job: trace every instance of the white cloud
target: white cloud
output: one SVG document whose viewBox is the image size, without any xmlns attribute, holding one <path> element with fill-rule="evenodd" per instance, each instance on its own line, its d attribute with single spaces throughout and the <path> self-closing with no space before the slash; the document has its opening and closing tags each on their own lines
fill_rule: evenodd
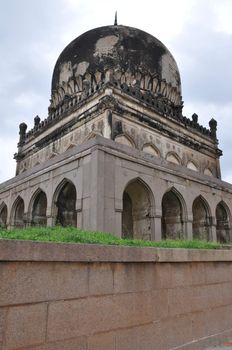
<svg viewBox="0 0 232 350">
<path fill-rule="evenodd" d="M 16 162 L 13 158 L 13 156 L 16 151 L 16 145 L 17 141 L 18 140 L 13 137 L 9 137 L 7 136 L 5 137 L 1 135 L 0 140 L 0 160 L 1 158 L 0 176 L 1 182 L 5 181 L 15 176 Z"/>
<path fill-rule="evenodd" d="M 214 29 L 224 33 L 231 34 L 232 34 L 232 24 L 231 20 L 232 8 L 232 4 L 231 0 L 224 0 L 222 1 L 214 0 L 213 9 L 215 13 L 217 20 L 217 22 Z"/>
<path fill-rule="evenodd" d="M 40 97 L 32 92 L 23 92 L 17 96 L 14 100 L 15 103 L 26 109 L 30 109 L 36 105 L 40 99 Z"/>
</svg>

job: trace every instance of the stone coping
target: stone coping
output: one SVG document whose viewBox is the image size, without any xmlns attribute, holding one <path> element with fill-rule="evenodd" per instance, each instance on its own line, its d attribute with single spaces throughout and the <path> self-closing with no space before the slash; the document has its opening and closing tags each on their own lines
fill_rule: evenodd
<svg viewBox="0 0 232 350">
<path fill-rule="evenodd" d="M 232 261 L 232 250 L 209 250 L 187 249 L 170 249 L 164 248 L 142 247 L 110 246 L 105 245 L 85 244 L 64 243 L 42 242 L 15 240 L 10 240 L 0 239 L 0 261 L 31 261 L 50 262 L 54 261 L 59 262 L 120 262 L 124 263 L 129 262 L 160 262 L 164 263 L 179 262 L 215 262 Z"/>
</svg>

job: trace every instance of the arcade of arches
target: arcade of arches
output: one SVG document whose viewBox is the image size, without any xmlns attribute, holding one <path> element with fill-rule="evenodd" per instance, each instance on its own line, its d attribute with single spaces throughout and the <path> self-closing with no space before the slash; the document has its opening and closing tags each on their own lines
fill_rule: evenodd
<svg viewBox="0 0 232 350">
<path fill-rule="evenodd" d="M 141 179 L 134 179 L 126 185 L 122 195 L 122 238 L 128 238 L 148 240 L 155 239 L 153 235 L 155 215 L 154 216 L 155 199 L 151 190 Z M 19 196 L 15 201 L 11 209 L 3 202 L 0 207 L 0 226 L 4 228 L 10 227 L 43 226 L 47 226 L 47 208 L 48 204 L 46 192 L 38 189 L 31 198 L 29 206 L 28 213 L 25 213 L 25 206 L 24 199 Z M 181 194 L 174 187 L 163 194 L 161 205 L 162 214 L 161 219 L 162 239 L 178 239 L 187 238 L 186 230 L 187 216 L 186 204 Z M 70 180 L 63 180 L 57 188 L 54 193 L 52 201 L 53 215 L 54 219 L 53 224 L 59 224 L 63 226 L 77 226 L 77 219 L 76 202 L 77 194 L 75 185 Z M 192 209 L 192 235 L 193 239 L 197 239 L 212 240 L 213 215 L 207 202 L 201 195 L 193 200 Z M 224 243 L 231 241 L 231 214 L 225 202 L 221 201 L 216 205 L 215 216 L 216 237 L 218 241 Z"/>
<path fill-rule="evenodd" d="M 12 207 L 9 224 L 7 225 L 7 215 L 8 211 L 5 202 L 0 208 L 0 227 L 5 228 L 8 226 L 13 227 L 22 228 L 28 226 L 47 226 L 47 197 L 44 191 L 38 190 L 32 197 L 31 202 L 29 206 L 29 212 L 27 216 L 24 210 L 25 206 L 23 198 L 19 197 L 16 199 Z M 76 212 L 75 208 L 76 202 L 76 189 L 74 185 L 69 181 L 64 181 L 61 186 L 59 186 L 55 193 L 57 198 L 53 200 L 53 206 L 55 214 L 54 224 L 59 224 L 63 226 L 76 226 Z"/>
<path fill-rule="evenodd" d="M 151 239 L 152 235 L 153 215 L 152 216 L 154 202 L 152 193 L 146 185 L 141 180 L 134 180 L 127 185 L 123 193 L 122 228 L 122 238 Z M 173 188 L 165 193 L 162 198 L 162 215 L 161 219 L 162 229 L 162 239 L 180 239 L 187 238 L 186 231 L 186 205 L 180 193 Z M 192 207 L 192 231 L 193 239 L 208 240 L 212 240 L 212 216 L 207 202 L 202 196 L 198 196 L 194 201 Z M 215 214 L 216 224 L 216 231 L 217 241 L 224 243 L 231 241 L 231 223 L 229 211 L 225 203 L 221 202 L 217 205 Z"/>
</svg>

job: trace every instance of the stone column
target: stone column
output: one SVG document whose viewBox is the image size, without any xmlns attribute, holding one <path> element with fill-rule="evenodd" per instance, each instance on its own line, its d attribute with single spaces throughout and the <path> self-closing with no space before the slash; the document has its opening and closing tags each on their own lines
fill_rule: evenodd
<svg viewBox="0 0 232 350">
<path fill-rule="evenodd" d="M 122 234 L 122 209 L 115 209 L 115 231 L 113 232 L 112 233 L 120 238 L 121 238 Z"/>
<path fill-rule="evenodd" d="M 162 239 L 162 208 L 161 206 L 159 207 L 154 208 L 154 230 L 153 230 L 151 239 L 157 241 L 163 240 Z"/>
<path fill-rule="evenodd" d="M 82 228 L 82 200 L 81 198 L 77 198 L 76 201 L 76 224 L 77 228 Z"/>
<path fill-rule="evenodd" d="M 216 219 L 215 217 L 211 217 L 210 223 L 211 221 L 210 232 L 210 239 L 212 239 L 212 241 L 217 242 L 217 238 L 216 227 Z"/>
<path fill-rule="evenodd" d="M 104 170 L 104 152 L 97 149 L 92 152 L 91 156 L 91 160 L 90 189 L 91 187 L 90 194 L 91 198 L 90 199 L 90 226 L 92 230 L 104 231 L 104 175 L 105 177 Z"/>
<path fill-rule="evenodd" d="M 30 216 L 28 212 L 24 212 L 23 217 L 24 227 L 26 228 L 31 226 L 31 220 Z"/>
<path fill-rule="evenodd" d="M 192 225 L 192 221 L 188 221 L 185 223 L 186 235 L 186 239 L 191 240 L 193 239 L 193 234 Z"/>
<path fill-rule="evenodd" d="M 154 223 L 154 230 L 152 230 L 152 235 L 151 239 L 155 241 L 159 241 L 162 240 L 162 215 L 158 215 L 156 214 L 153 221 Z"/>
<path fill-rule="evenodd" d="M 186 239 L 191 240 L 193 239 L 193 217 L 192 212 L 187 214 L 187 218 L 184 226 L 185 231 Z"/>
<path fill-rule="evenodd" d="M 52 209 L 51 207 L 47 207 L 46 213 L 47 221 L 47 226 L 49 227 L 55 225 L 55 219 L 52 215 Z"/>
</svg>

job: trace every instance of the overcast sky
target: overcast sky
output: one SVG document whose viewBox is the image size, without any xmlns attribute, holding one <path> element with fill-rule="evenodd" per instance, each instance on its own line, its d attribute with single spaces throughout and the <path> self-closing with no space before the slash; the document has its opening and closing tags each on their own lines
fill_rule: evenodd
<svg viewBox="0 0 232 350">
<path fill-rule="evenodd" d="M 60 53 L 67 44 L 82 33 L 93 28 L 114 23 L 114 11 L 118 10 L 118 24 L 136 27 L 148 32 L 163 42 L 172 53 L 176 60 L 180 71 L 182 82 L 182 92 L 184 103 L 184 115 L 190 118 L 193 113 L 198 113 L 200 123 L 208 127 L 208 122 L 213 116 L 218 122 L 218 131 L 219 147 L 224 151 L 221 160 L 222 178 L 226 181 L 232 182 L 232 68 L 232 0 L 145 0 L 141 1 L 131 0 L 119 0 L 115 1 L 105 0 L 0 0 L 1 7 L 0 16 L 0 56 L 1 60 L 0 69 L 0 183 L 14 176 L 15 172 L 15 162 L 12 155 L 17 152 L 18 132 L 18 125 L 22 122 L 27 122 L 29 129 L 33 126 L 33 119 L 38 114 L 43 120 L 47 115 L 47 109 L 49 104 L 51 80 L 54 65 Z"/>
</svg>

